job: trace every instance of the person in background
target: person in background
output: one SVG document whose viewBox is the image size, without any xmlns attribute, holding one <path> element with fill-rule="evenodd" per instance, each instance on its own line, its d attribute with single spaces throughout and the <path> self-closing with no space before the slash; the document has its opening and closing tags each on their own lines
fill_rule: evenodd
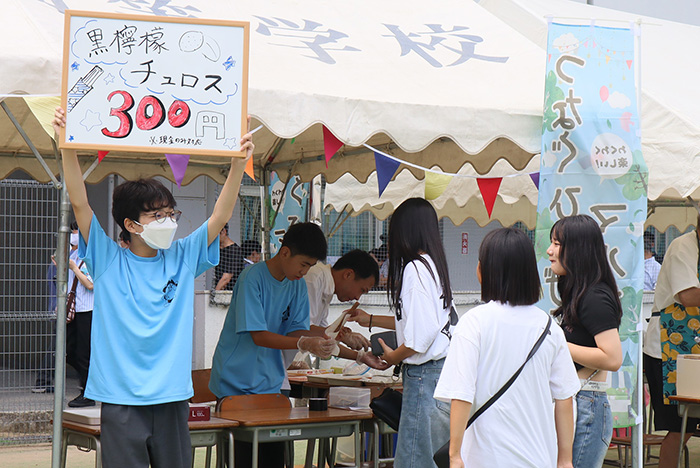
<svg viewBox="0 0 700 468">
<path fill-rule="evenodd" d="M 249 239 L 244 241 L 241 247 L 242 251 L 243 259 L 244 263 L 243 267 L 244 269 L 254 264 L 259 262 L 261 259 L 261 246 L 259 242 L 255 240 Z"/>
<path fill-rule="evenodd" d="M 582 386 L 576 397 L 577 412 L 575 437 L 573 447 L 573 467 L 578 468 L 601 468 L 612 436 L 612 413 L 606 392 L 608 371 L 615 372 L 621 367 L 623 356 L 618 330 L 622 317 L 622 310 L 615 279 L 607 257 L 605 244 L 599 225 L 589 215 L 576 215 L 562 218 L 555 223 L 550 232 L 551 245 L 547 250 L 553 273 L 559 276 L 556 283 L 562 304 L 554 311 L 554 316 L 560 319 Z"/>
<path fill-rule="evenodd" d="M 661 267 L 661 266 L 655 257 L 654 246 L 654 235 L 650 232 L 644 232 L 644 265 L 645 269 L 644 284 L 644 291 L 655 291 L 657 280 Z"/>
<path fill-rule="evenodd" d="M 466 430 L 469 416 L 491 399 L 516 372 L 545 329 L 549 318 L 547 313 L 535 306 L 541 295 L 541 288 L 534 250 L 526 234 L 514 228 L 502 228 L 488 233 L 479 247 L 477 277 L 481 285 L 481 300 L 485 303 L 469 311 L 456 325 L 442 373 L 434 394 L 435 398 L 451 403 L 450 468 L 489 468 L 493 466 L 514 467 L 563 468 L 572 466 L 572 445 L 574 430 L 572 398 L 581 387 L 562 329 L 553 322 L 545 339 L 509 389 Z"/>
<path fill-rule="evenodd" d="M 392 350 L 380 339 L 384 354 L 380 357 L 393 366 L 402 362 L 403 398 L 394 466 L 398 468 L 434 468 L 433 454 L 450 438 L 449 404 L 434 399 L 433 395 L 449 347 L 452 325 L 456 322 L 448 269 L 436 212 L 429 202 L 420 198 L 412 198 L 403 202 L 393 213 L 389 227 L 389 270 L 387 286 L 389 302 L 394 316 L 374 316 L 359 310 L 352 320 L 370 328 L 374 326 L 396 330 L 398 348 Z"/>
<path fill-rule="evenodd" d="M 39 394 L 46 393 L 54 393 L 54 388 L 53 381 L 54 377 L 56 321 L 57 305 L 57 289 L 56 285 L 57 269 L 56 260 L 57 250 L 51 257 L 51 263 L 47 266 L 46 278 L 48 305 L 46 311 L 50 314 L 48 319 L 49 325 L 48 336 L 46 348 L 41 351 L 37 360 L 37 366 L 38 368 L 34 385 L 30 392 Z"/>
<path fill-rule="evenodd" d="M 678 413 L 678 406 L 667 399 L 668 395 L 675 395 L 676 356 L 679 352 L 683 354 L 700 354 L 700 346 L 695 339 L 700 332 L 700 300 L 699 259 L 700 217 L 699 213 L 696 228 L 672 241 L 665 254 L 656 285 L 652 313 L 644 339 L 643 352 L 643 364 L 649 387 L 652 406 L 654 410 L 654 426 L 657 431 L 668 431 L 661 445 L 659 456 L 659 468 L 676 468 L 678 461 L 678 452 L 682 420 Z M 689 418 L 686 428 L 685 444 L 699 423 L 698 419 Z"/>
<path fill-rule="evenodd" d="M 215 290 L 232 290 L 244 266 L 243 255 L 240 246 L 230 239 L 229 234 L 228 222 L 221 230 L 219 238 L 220 246 L 220 259 L 219 263 L 215 268 L 214 280 Z"/>
<path fill-rule="evenodd" d="M 88 380 L 91 345 L 91 331 L 94 299 L 92 279 L 84 263 L 78 255 L 79 232 L 77 222 L 74 221 L 71 225 L 70 243 L 71 247 L 67 285 L 71 289 L 75 280 L 75 317 L 67 324 L 66 333 L 66 362 L 72 366 L 78 373 L 79 379 L 80 394 L 68 403 L 68 407 L 84 407 L 95 406 L 95 401 L 84 396 L 84 391 Z"/>
</svg>

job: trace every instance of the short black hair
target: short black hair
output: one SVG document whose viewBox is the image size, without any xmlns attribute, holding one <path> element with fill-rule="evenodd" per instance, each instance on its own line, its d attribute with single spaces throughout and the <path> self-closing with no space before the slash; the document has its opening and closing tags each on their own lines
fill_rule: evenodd
<svg viewBox="0 0 700 468">
<path fill-rule="evenodd" d="M 241 247 L 242 253 L 244 258 L 247 258 L 251 253 L 256 252 L 261 252 L 261 247 L 260 243 L 256 240 L 248 239 L 243 242 Z"/>
<path fill-rule="evenodd" d="M 176 202 L 171 192 L 160 182 L 153 178 L 135 180 L 133 181 L 126 181 L 115 188 L 113 195 L 113 203 L 112 214 L 114 219 L 122 230 L 126 230 L 124 224 L 126 218 L 137 221 L 141 213 L 160 209 L 168 207 L 175 208 Z"/>
<path fill-rule="evenodd" d="M 337 270 L 350 269 L 354 272 L 356 277 L 360 279 L 368 279 L 371 275 L 374 279 L 376 285 L 379 281 L 379 268 L 377 263 L 373 257 L 367 252 L 359 249 L 355 249 L 347 253 L 337 260 L 332 269 Z"/>
<path fill-rule="evenodd" d="M 514 306 L 535 304 L 539 300 L 541 293 L 541 286 L 533 244 L 523 231 L 512 228 L 502 228 L 489 232 L 484 238 L 479 249 L 479 259 L 481 275 L 481 301 L 488 302 L 494 300 Z"/>
<path fill-rule="evenodd" d="M 222 229 L 222 230 L 226 230 L 226 231 L 228 235 L 229 229 L 229 225 L 227 221 Z"/>
<path fill-rule="evenodd" d="M 73 231 L 79 230 L 79 227 L 77 221 L 72 221 L 70 225 L 70 230 Z"/>
<path fill-rule="evenodd" d="M 301 254 L 318 260 L 325 261 L 327 254 L 327 244 L 325 236 L 319 226 L 313 223 L 307 222 L 303 223 L 297 223 L 290 226 L 287 230 L 282 240 L 281 247 L 288 247 L 293 256 Z"/>
<path fill-rule="evenodd" d="M 131 237 L 130 232 L 125 230 L 121 230 L 118 236 L 119 240 L 120 240 L 125 243 L 129 243 L 131 241 Z"/>
</svg>

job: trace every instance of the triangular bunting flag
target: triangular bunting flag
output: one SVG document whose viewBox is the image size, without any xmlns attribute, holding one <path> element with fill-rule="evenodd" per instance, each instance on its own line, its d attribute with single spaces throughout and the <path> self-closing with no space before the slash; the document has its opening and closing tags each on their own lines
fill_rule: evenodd
<svg viewBox="0 0 700 468">
<path fill-rule="evenodd" d="M 253 180 L 256 181 L 255 176 L 254 169 L 253 158 L 251 155 L 251 157 L 247 162 L 246 167 L 244 172 Z"/>
<path fill-rule="evenodd" d="M 189 155 L 173 154 L 165 154 L 167 160 L 168 160 L 176 182 L 179 188 L 181 188 L 181 184 L 185 174 L 188 164 L 190 157 Z"/>
<path fill-rule="evenodd" d="M 632 60 L 627 60 L 626 63 L 628 67 L 628 69 L 631 69 L 631 66 L 633 62 Z"/>
<path fill-rule="evenodd" d="M 393 177 L 400 165 L 400 163 L 377 152 L 374 152 L 376 172 L 377 172 L 377 179 L 379 190 L 379 196 L 380 198 L 386 187 Z"/>
<path fill-rule="evenodd" d="M 477 181 L 484 202 L 489 218 L 490 218 L 498 191 L 502 180 L 502 178 L 478 178 Z"/>
<path fill-rule="evenodd" d="M 452 180 L 453 176 L 429 172 L 425 171 L 425 200 L 434 200 L 441 196 L 449 183 Z"/>
<path fill-rule="evenodd" d="M 344 144 L 337 138 L 324 126 L 323 127 L 324 151 L 325 154 L 326 168 L 328 167 L 328 163 L 335 154 Z"/>
<path fill-rule="evenodd" d="M 606 58 L 606 64 L 608 64 L 610 62 L 611 58 L 609 55 L 606 55 L 605 60 Z"/>
<path fill-rule="evenodd" d="M 538 172 L 536 173 L 530 173 L 529 175 L 531 179 L 537 188 L 538 190 L 539 188 L 540 173 Z"/>
<path fill-rule="evenodd" d="M 109 152 L 110 151 L 98 151 L 98 161 L 101 162 L 104 158 Z"/>
<path fill-rule="evenodd" d="M 60 106 L 60 97 L 40 97 L 24 96 L 24 100 L 33 114 L 44 130 L 52 138 L 54 138 L 54 130 L 51 123 L 53 119 L 54 113 L 57 106 Z"/>
</svg>

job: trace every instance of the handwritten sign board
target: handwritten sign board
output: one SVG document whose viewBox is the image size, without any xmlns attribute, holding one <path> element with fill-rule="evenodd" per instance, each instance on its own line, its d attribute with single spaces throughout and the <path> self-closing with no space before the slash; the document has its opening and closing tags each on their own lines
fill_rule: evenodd
<svg viewBox="0 0 700 468">
<path fill-rule="evenodd" d="M 66 127 L 61 136 L 61 148 L 215 155 L 225 156 L 240 155 L 240 136 L 246 132 L 249 31 L 249 23 L 241 22 L 148 16 L 124 15 L 66 10 L 64 39 L 62 104 L 67 113 Z"/>
</svg>

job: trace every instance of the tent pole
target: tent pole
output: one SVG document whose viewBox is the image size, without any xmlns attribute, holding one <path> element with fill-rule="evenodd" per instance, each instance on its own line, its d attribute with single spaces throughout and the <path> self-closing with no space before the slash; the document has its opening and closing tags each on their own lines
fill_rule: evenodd
<svg viewBox="0 0 700 468">
<path fill-rule="evenodd" d="M 17 130 L 36 158 L 42 166 L 47 174 L 51 179 L 53 183 L 57 188 L 61 185 L 54 175 L 41 155 L 11 111 L 5 102 L 1 100 L 0 105 Z"/>
<path fill-rule="evenodd" d="M 643 449 L 643 433 L 644 431 L 643 416 L 645 409 L 644 403 L 643 362 L 642 342 L 643 334 L 640 327 L 637 328 L 638 340 L 637 353 L 638 363 L 636 375 L 636 397 L 631 403 L 635 410 L 636 416 L 636 423 L 632 428 L 631 444 L 632 458 L 632 468 L 640 468 L 644 466 Z M 633 26 L 635 38 L 635 66 L 636 88 L 639 122 L 638 131 L 641 132 L 642 121 L 642 98 L 641 94 L 642 84 L 641 51 L 642 44 L 641 39 L 641 29 L 642 21 L 639 17 Z M 639 137 L 641 141 L 641 133 Z"/>
<path fill-rule="evenodd" d="M 66 309 L 68 250 L 70 203 L 67 190 L 65 184 L 60 184 L 59 227 L 57 265 L 57 303 L 55 341 L 54 405 L 53 410 L 52 457 L 51 468 L 59 468 L 62 454 L 62 433 L 63 409 L 65 393 L 65 379 L 66 325 Z"/>
</svg>

